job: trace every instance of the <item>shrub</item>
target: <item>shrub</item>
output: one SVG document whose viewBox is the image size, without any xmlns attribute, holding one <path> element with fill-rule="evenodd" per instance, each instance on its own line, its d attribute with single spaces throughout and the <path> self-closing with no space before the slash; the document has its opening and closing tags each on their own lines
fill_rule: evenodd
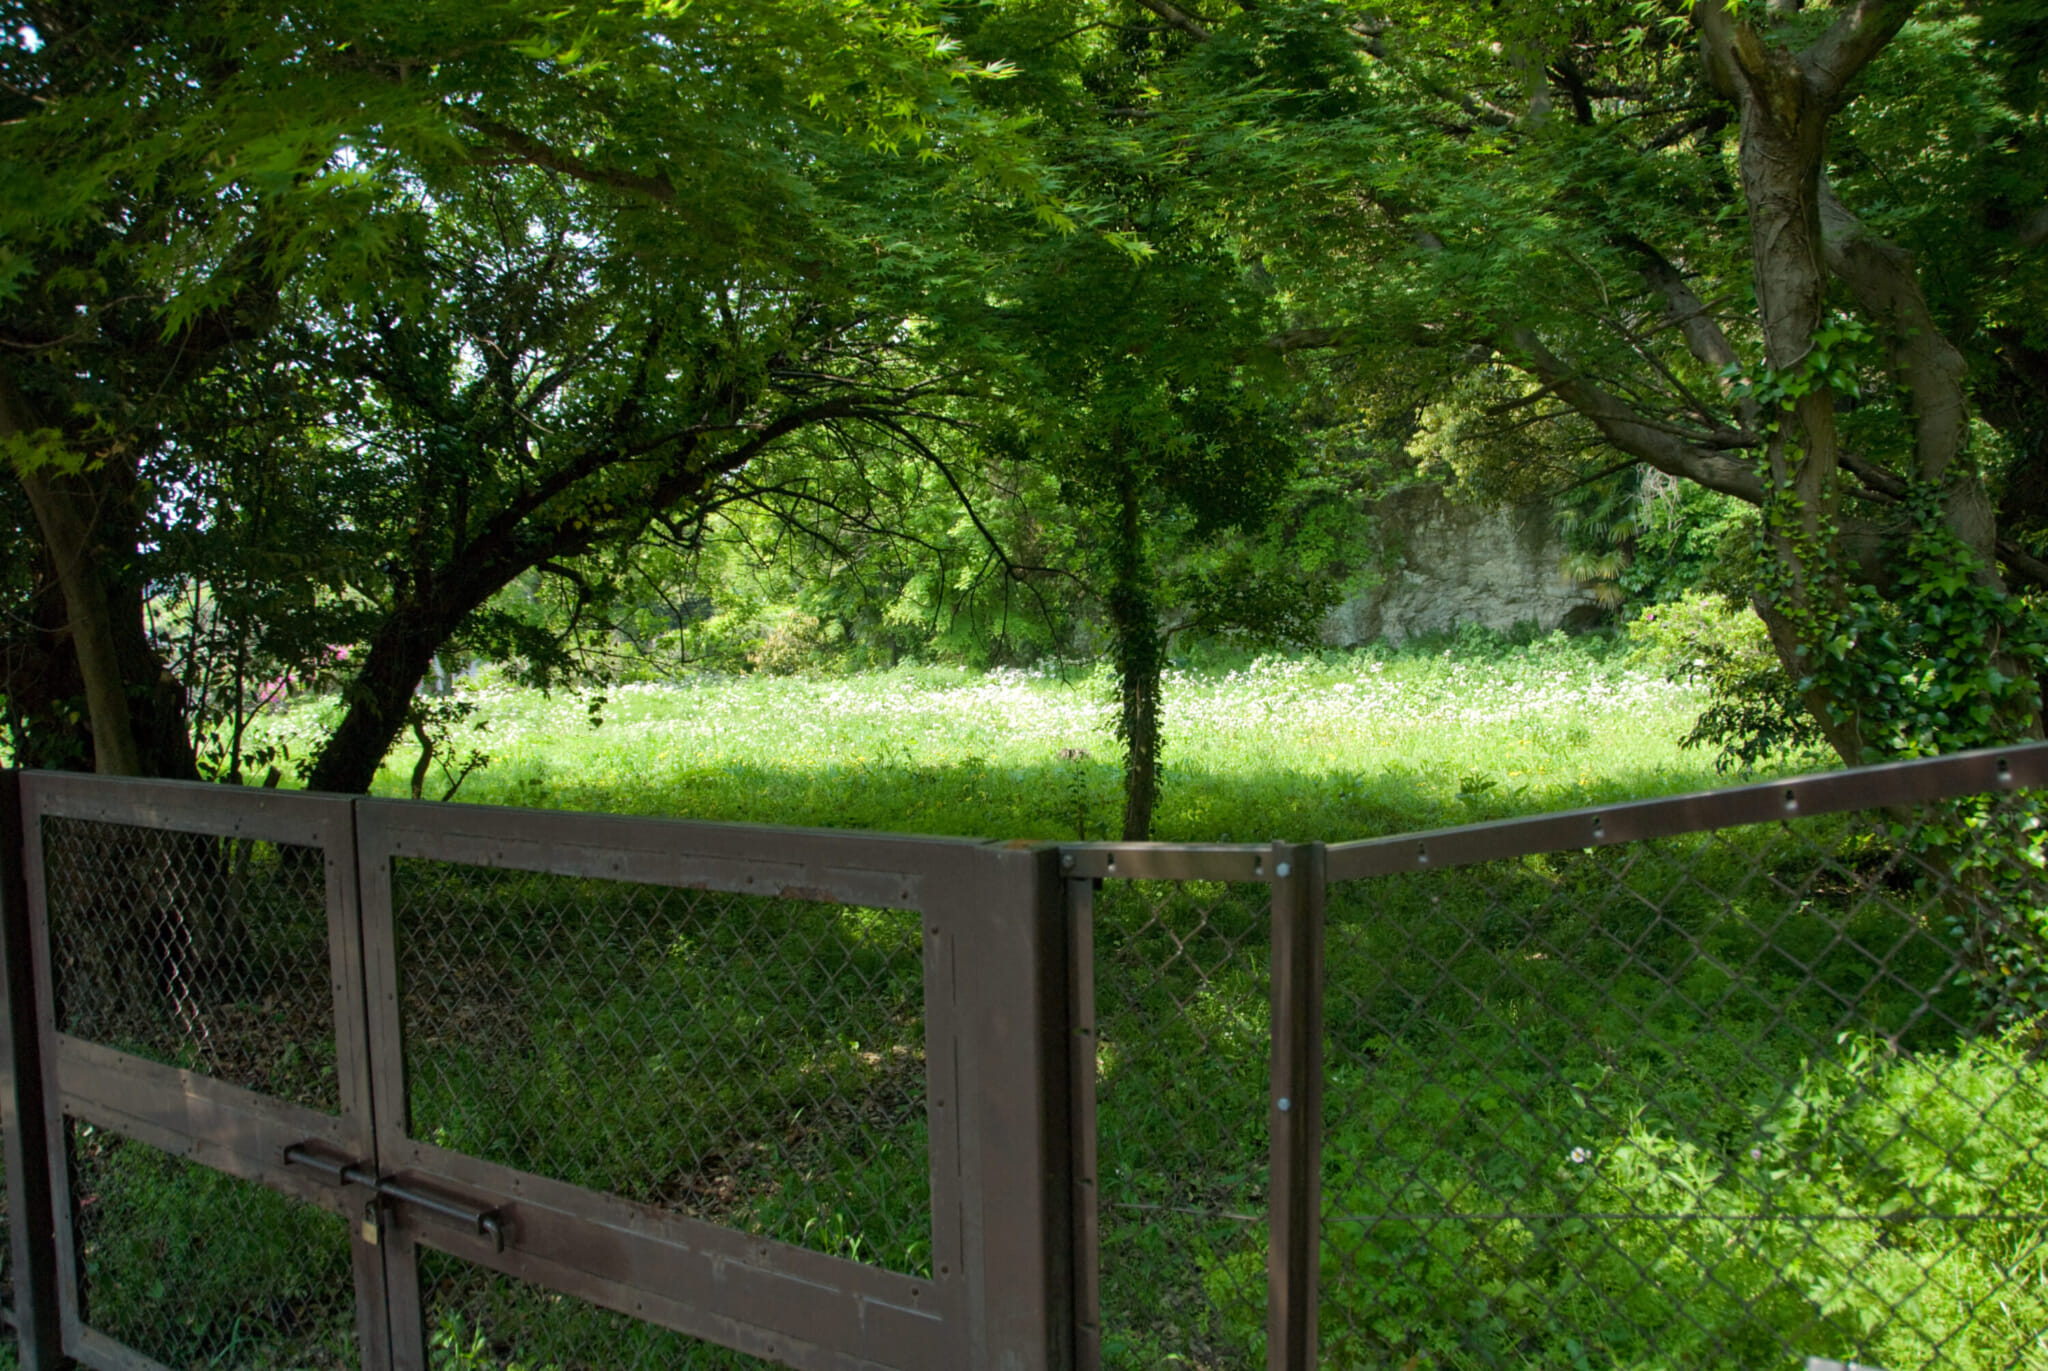
<svg viewBox="0 0 2048 1371">
<path fill-rule="evenodd" d="M 1735 605 L 1716 592 L 1688 591 L 1677 600 L 1651 607 L 1627 626 L 1627 637 L 1635 647 L 1633 661 L 1642 667 L 1660 670 L 1670 679 L 1705 684 L 1710 700 L 1681 747 L 1714 747 L 1717 770 L 1748 769 L 1777 756 L 1819 759 L 1827 743 L 1790 677 L 1784 672 L 1761 619 L 1748 607 Z"/>
</svg>

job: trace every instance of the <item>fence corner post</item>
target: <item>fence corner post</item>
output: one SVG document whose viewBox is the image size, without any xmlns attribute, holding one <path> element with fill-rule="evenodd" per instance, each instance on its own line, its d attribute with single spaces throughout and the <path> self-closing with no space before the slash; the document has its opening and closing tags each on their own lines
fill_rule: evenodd
<svg viewBox="0 0 2048 1371">
<path fill-rule="evenodd" d="M 962 1215 L 970 1293 L 968 1364 L 993 1371 L 1073 1371 L 1075 1333 L 1071 1066 L 1067 913 L 1056 847 L 992 844 L 974 850 L 974 868 L 945 902 L 957 933 L 954 950 L 962 1052 L 958 1067 Z"/>
<path fill-rule="evenodd" d="M 0 1012 L 0 1128 L 4 1128 L 4 1153 L 12 1281 L 12 1307 L 21 1365 L 29 1371 L 51 1371 L 63 1364 L 57 1300 L 57 1259 L 48 1149 L 43 1145 L 45 1112 L 30 917 L 24 868 L 26 836 L 19 769 L 0 770 L 0 995 L 4 995 L 4 1012 Z"/>
<path fill-rule="evenodd" d="M 1325 845 L 1275 843 L 1272 849 L 1270 1130 L 1267 1371 L 1310 1371 L 1318 1365 L 1317 1308 L 1319 1297 L 1323 1067 L 1323 953 L 1326 858 Z"/>
</svg>

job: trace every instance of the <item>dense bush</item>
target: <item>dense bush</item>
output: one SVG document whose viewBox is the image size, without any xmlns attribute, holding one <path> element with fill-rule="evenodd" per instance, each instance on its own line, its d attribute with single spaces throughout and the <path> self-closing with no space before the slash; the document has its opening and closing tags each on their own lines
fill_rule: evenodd
<svg viewBox="0 0 2048 1371">
<path fill-rule="evenodd" d="M 1631 621 L 1626 631 L 1639 664 L 1663 671 L 1671 679 L 1705 686 L 1708 697 L 1703 711 L 1681 746 L 1713 748 L 1717 770 L 1752 769 L 1770 760 L 1788 757 L 1817 764 L 1828 756 L 1825 738 L 1776 655 L 1762 620 L 1746 606 L 1733 604 L 1716 592 L 1689 590 L 1675 600 L 1653 606 Z"/>
</svg>

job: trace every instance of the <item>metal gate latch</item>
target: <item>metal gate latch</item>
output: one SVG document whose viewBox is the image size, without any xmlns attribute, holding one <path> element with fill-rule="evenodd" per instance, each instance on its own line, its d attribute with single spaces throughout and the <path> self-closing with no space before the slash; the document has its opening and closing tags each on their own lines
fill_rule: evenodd
<svg viewBox="0 0 2048 1371">
<path fill-rule="evenodd" d="M 495 1251 L 505 1251 L 504 1215 L 501 1207 L 479 1208 L 389 1176 L 381 1175 L 362 1161 L 338 1161 L 315 1150 L 314 1143 L 298 1143 L 283 1148 L 284 1165 L 302 1165 L 320 1173 L 335 1186 L 354 1184 L 373 1190 L 376 1196 L 367 1204 L 361 1230 L 364 1242 L 375 1246 L 381 1233 L 383 1208 L 390 1202 L 408 1204 L 452 1221 L 491 1241 Z"/>
</svg>

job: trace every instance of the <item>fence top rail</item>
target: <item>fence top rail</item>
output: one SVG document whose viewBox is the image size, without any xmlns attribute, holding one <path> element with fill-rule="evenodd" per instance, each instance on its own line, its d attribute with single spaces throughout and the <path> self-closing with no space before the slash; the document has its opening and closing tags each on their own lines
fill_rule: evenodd
<svg viewBox="0 0 2048 1371">
<path fill-rule="evenodd" d="M 988 846 L 986 840 L 638 818 L 263 791 L 191 782 L 145 781 L 44 772 L 22 772 L 23 780 L 43 811 L 236 835 L 319 841 L 313 834 L 264 831 L 355 804 L 371 828 L 483 839 L 539 832 L 572 843 L 650 843 L 666 849 L 695 848 L 720 855 L 836 857 L 850 866 L 891 867 L 914 854 Z M 1327 880 L 1347 880 L 1630 842 L 1812 815 L 1904 805 L 2048 785 L 2048 742 L 2036 742 L 1603 806 L 1331 844 L 1327 849 Z M 1273 880 L 1287 843 L 1080 843 L 1059 845 L 1061 874 L 1074 878 L 1263 882 Z"/>
<path fill-rule="evenodd" d="M 345 797 L 265 788 L 63 772 L 26 770 L 20 772 L 24 805 L 32 817 L 53 816 L 235 838 L 323 846 L 346 834 L 350 803 Z"/>
<path fill-rule="evenodd" d="M 2048 786 L 2048 743 L 2035 742 L 1637 801 L 1332 844 L 1327 847 L 1327 880 L 1348 880 L 1644 840 L 1812 815 L 1878 808 Z M 1252 881 L 1273 880 L 1275 846 L 1266 844 L 1103 843 L 1061 844 L 1062 873 L 1073 878 Z"/>
<path fill-rule="evenodd" d="M 1268 844 L 1208 844 L 1107 842 L 1060 844 L 1062 875 L 1074 878 L 1182 881 L 1264 882 L 1273 879 L 1277 864 L 1287 858 L 1274 855 L 1287 844 L 1278 840 Z"/>
<path fill-rule="evenodd" d="M 366 799 L 356 802 L 359 850 L 374 861 L 407 858 L 580 877 L 902 909 L 920 908 L 926 879 L 954 869 L 990 844 L 982 840 L 838 830 L 699 822 L 650 817 L 428 802 Z"/>
<path fill-rule="evenodd" d="M 1328 850 L 1328 878 L 1339 880 L 1471 864 L 1514 857 L 1639 841 L 1814 815 L 1884 808 L 2048 785 L 2048 742 L 1855 768 L 1683 795 L 1332 845 Z"/>
</svg>

